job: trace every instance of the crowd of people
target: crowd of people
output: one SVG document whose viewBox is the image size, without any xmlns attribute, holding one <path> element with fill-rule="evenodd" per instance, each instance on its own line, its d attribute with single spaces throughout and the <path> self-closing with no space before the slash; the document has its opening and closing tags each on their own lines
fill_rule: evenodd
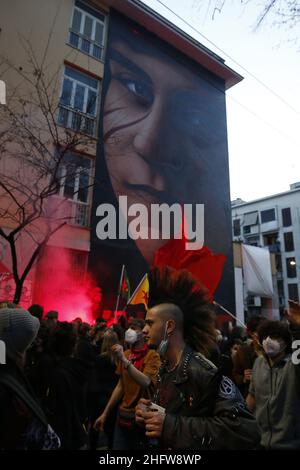
<svg viewBox="0 0 300 470">
<path fill-rule="evenodd" d="M 8 302 L 0 302 L 0 339 L 6 345 L 6 364 L 0 366 L 0 449 L 123 450 L 136 450 L 152 448 L 167 450 L 213 449 L 300 449 L 300 365 L 293 359 L 292 342 L 300 339 L 300 305 L 290 300 L 286 319 L 281 321 L 269 320 L 259 316 L 250 318 L 246 329 L 237 326 L 226 332 L 217 331 L 213 306 L 208 302 L 206 290 L 186 271 L 176 271 L 169 268 L 155 268 L 149 273 L 150 295 L 145 319 L 121 317 L 117 323 L 110 326 L 99 316 L 92 326 L 77 318 L 70 322 L 59 322 L 59 312 L 51 311 L 44 314 L 42 306 L 32 305 L 28 311 Z"/>
</svg>

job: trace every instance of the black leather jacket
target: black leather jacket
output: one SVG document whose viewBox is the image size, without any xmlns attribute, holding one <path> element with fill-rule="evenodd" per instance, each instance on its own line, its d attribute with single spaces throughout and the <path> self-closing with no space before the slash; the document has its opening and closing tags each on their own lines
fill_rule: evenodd
<svg viewBox="0 0 300 470">
<path fill-rule="evenodd" d="M 158 387 L 155 401 L 166 408 L 166 413 L 160 445 L 165 449 L 196 449 L 200 450 L 211 449 L 252 449 L 258 447 L 260 440 L 260 432 L 254 417 L 247 408 L 245 402 L 238 389 L 230 379 L 221 375 L 216 367 L 202 355 L 194 351 L 188 345 L 184 351 L 174 380 L 170 384 L 165 366 L 162 365 L 159 375 Z M 166 395 L 164 387 L 170 388 L 166 391 L 168 398 L 167 403 L 162 403 L 162 397 Z"/>
</svg>

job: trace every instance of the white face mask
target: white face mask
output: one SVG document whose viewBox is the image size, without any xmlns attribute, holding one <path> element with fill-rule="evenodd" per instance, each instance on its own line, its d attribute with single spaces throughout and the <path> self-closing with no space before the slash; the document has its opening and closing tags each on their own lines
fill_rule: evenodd
<svg viewBox="0 0 300 470">
<path fill-rule="evenodd" d="M 130 328 L 126 330 L 125 335 L 125 340 L 128 344 L 132 345 L 137 342 L 138 338 L 137 332 L 134 330 Z"/>
<path fill-rule="evenodd" d="M 265 352 L 269 357 L 274 357 L 281 353 L 284 350 L 285 346 L 282 346 L 281 342 L 275 339 L 273 339 L 268 336 L 267 338 L 263 340 L 262 345 Z"/>
</svg>

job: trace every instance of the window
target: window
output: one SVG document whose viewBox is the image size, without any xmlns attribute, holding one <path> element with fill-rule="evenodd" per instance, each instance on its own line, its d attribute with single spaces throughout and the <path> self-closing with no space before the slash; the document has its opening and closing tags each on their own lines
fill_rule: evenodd
<svg viewBox="0 0 300 470">
<path fill-rule="evenodd" d="M 91 168 L 91 159 L 70 153 L 65 156 L 60 169 L 60 180 L 61 184 L 59 194 L 62 196 L 77 202 L 88 203 L 88 193 Z"/>
<path fill-rule="evenodd" d="M 286 259 L 287 277 L 292 278 L 297 276 L 296 269 L 296 264 L 292 264 L 295 263 L 295 258 L 293 257 Z"/>
<path fill-rule="evenodd" d="M 248 213 L 244 214 L 244 221 L 243 219 L 244 226 L 249 226 L 256 225 L 258 222 L 258 213 L 256 212 L 250 212 L 252 213 Z"/>
<path fill-rule="evenodd" d="M 80 282 L 83 282 L 87 268 L 87 253 L 73 250 L 70 250 L 70 259 L 72 270 L 72 277 L 76 280 Z"/>
<path fill-rule="evenodd" d="M 89 135 L 95 135 L 95 127 L 97 108 L 97 99 L 98 95 L 99 81 L 92 77 L 67 66 L 66 65 L 64 75 L 62 89 L 59 105 L 58 123 L 64 127 L 68 127 Z"/>
<path fill-rule="evenodd" d="M 282 272 L 282 260 L 281 255 L 275 254 L 276 269 L 278 272 Z"/>
<path fill-rule="evenodd" d="M 283 280 L 278 280 L 277 283 L 278 292 L 278 296 L 283 297 L 284 297 L 284 289 Z"/>
<path fill-rule="evenodd" d="M 299 302 L 298 285 L 296 284 L 288 284 L 288 291 L 289 299 L 294 301 Z"/>
<path fill-rule="evenodd" d="M 76 0 L 73 15 L 69 38 L 69 44 L 87 54 L 90 55 L 99 60 L 103 60 L 105 31 L 105 16 L 98 11 L 95 10 L 84 3 Z"/>
<path fill-rule="evenodd" d="M 250 234 L 251 232 L 251 226 L 244 226 L 243 229 L 243 233 L 246 234 Z"/>
<path fill-rule="evenodd" d="M 62 207 L 64 214 L 69 223 L 85 227 L 89 226 L 90 219 L 89 202 L 89 191 L 91 171 L 92 166 L 89 158 L 79 156 L 79 155 L 69 153 L 65 155 L 64 160 L 60 167 L 59 176 L 60 186 L 58 194 L 68 200 L 66 204 Z"/>
<path fill-rule="evenodd" d="M 285 233 L 284 233 L 285 251 L 288 252 L 294 251 L 294 247 L 293 232 L 287 232 Z"/>
<path fill-rule="evenodd" d="M 283 209 L 282 210 L 282 222 L 284 227 L 288 227 L 292 225 L 291 216 L 291 212 L 290 208 L 285 208 Z"/>
<path fill-rule="evenodd" d="M 247 238 L 247 244 L 254 246 L 259 246 L 259 242 L 260 242 L 259 238 L 256 236 L 252 237 L 254 236 L 250 236 L 248 237 Z"/>
<path fill-rule="evenodd" d="M 233 232 L 234 236 L 239 236 L 241 234 L 240 219 L 235 219 L 233 222 Z"/>
<path fill-rule="evenodd" d="M 275 213 L 275 209 L 271 209 L 267 210 L 261 211 L 261 223 L 265 223 L 270 222 L 276 220 Z"/>
</svg>

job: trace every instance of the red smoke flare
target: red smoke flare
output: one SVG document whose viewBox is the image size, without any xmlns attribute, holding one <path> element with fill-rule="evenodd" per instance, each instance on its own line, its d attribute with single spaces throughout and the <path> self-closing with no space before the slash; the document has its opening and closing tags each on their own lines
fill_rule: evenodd
<svg viewBox="0 0 300 470">
<path fill-rule="evenodd" d="M 86 259 L 84 254 L 80 252 L 71 253 L 68 249 L 53 247 L 47 247 L 39 264 L 37 271 L 34 303 L 38 303 L 44 307 L 45 314 L 50 310 L 56 310 L 59 314 L 59 321 L 71 321 L 80 316 L 83 322 L 93 323 L 93 313 L 99 305 L 102 297 L 101 290 L 95 283 L 85 269 Z"/>
</svg>

